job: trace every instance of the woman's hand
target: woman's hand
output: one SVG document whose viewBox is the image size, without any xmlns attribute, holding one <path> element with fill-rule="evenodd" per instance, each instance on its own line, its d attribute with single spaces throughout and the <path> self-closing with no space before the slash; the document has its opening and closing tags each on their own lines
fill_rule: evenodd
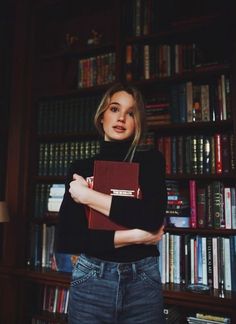
<svg viewBox="0 0 236 324">
<path fill-rule="evenodd" d="M 77 174 L 74 174 L 73 177 L 74 180 L 70 182 L 70 187 L 69 191 L 73 200 L 77 203 L 84 204 L 90 207 L 91 208 L 96 210 L 106 216 L 109 216 L 110 209 L 112 197 L 109 195 L 98 192 L 90 188 L 89 187 L 87 181 L 82 177 Z"/>
<path fill-rule="evenodd" d="M 69 191 L 73 200 L 77 203 L 85 203 L 87 197 L 90 189 L 88 188 L 88 184 L 85 179 L 77 174 L 74 174 L 73 177 L 73 181 L 70 182 L 70 187 Z"/>
<path fill-rule="evenodd" d="M 135 229 L 136 240 L 136 244 L 140 244 L 153 245 L 157 244 L 162 238 L 162 237 L 164 233 L 164 224 L 158 231 L 154 232 L 148 232 L 143 230 L 137 229 Z"/>
<path fill-rule="evenodd" d="M 138 229 L 125 230 L 117 231 L 115 233 L 114 240 L 114 244 L 116 248 L 117 248 L 133 244 L 155 245 L 161 240 L 164 233 L 164 224 L 158 231 L 154 232 L 150 232 Z"/>
</svg>

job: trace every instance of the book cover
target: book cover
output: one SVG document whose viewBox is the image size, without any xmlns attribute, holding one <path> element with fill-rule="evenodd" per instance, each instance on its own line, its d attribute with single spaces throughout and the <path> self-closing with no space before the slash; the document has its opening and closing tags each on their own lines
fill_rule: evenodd
<svg viewBox="0 0 236 324">
<path fill-rule="evenodd" d="M 139 181 L 139 164 L 137 163 L 122 162 L 112 161 L 94 161 L 94 171 L 92 181 L 93 181 L 92 188 L 97 191 L 114 196 L 119 196 L 136 198 L 140 198 Z M 97 211 L 93 209 L 89 209 L 87 214 L 88 220 L 88 227 L 91 229 L 97 229 L 112 230 L 125 229 L 125 227 L 117 224 L 112 221 L 108 217 Z"/>
</svg>

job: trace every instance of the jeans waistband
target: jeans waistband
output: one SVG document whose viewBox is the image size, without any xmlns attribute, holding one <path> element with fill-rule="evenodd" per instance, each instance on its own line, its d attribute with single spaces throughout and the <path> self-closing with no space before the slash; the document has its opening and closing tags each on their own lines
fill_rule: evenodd
<svg viewBox="0 0 236 324">
<path fill-rule="evenodd" d="M 139 270 L 143 270 L 147 267 L 148 269 L 152 265 L 157 265 L 158 257 L 154 256 L 147 257 L 143 259 L 137 261 L 124 263 L 115 262 L 103 260 L 93 257 L 88 256 L 82 253 L 79 257 L 78 262 L 85 264 L 87 267 L 91 267 L 108 271 L 128 272 L 138 272 Z"/>
</svg>

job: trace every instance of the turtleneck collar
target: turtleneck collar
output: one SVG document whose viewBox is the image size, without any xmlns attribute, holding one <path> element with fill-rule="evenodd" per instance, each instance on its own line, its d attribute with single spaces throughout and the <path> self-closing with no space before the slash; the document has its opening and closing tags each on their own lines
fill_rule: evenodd
<svg viewBox="0 0 236 324">
<path fill-rule="evenodd" d="M 132 142 L 130 141 L 103 141 L 105 140 L 101 141 L 100 152 L 97 157 L 99 159 L 108 160 L 112 160 L 123 161 L 129 149 Z"/>
</svg>

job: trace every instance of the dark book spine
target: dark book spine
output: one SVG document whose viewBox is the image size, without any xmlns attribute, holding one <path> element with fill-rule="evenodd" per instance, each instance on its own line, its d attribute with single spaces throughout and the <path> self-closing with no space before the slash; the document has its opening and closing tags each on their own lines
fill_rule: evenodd
<svg viewBox="0 0 236 324">
<path fill-rule="evenodd" d="M 197 173 L 199 174 L 203 174 L 204 166 L 203 160 L 204 160 L 203 154 L 204 150 L 204 139 L 203 135 L 199 135 L 197 138 Z"/>
<path fill-rule="evenodd" d="M 213 263 L 212 246 L 212 238 L 210 237 L 205 238 L 207 239 L 207 279 L 208 285 L 211 289 L 213 286 Z"/>
<path fill-rule="evenodd" d="M 198 170 L 198 166 L 197 153 L 197 136 L 192 136 L 191 139 L 191 143 L 192 141 L 191 146 L 191 170 L 193 174 L 197 174 Z"/>
<path fill-rule="evenodd" d="M 222 183 L 219 181 L 213 181 L 212 183 L 212 187 L 213 205 L 213 220 L 214 228 L 218 229 L 224 226 L 223 221 L 223 215 L 224 217 L 223 208 L 223 202 Z"/>
<path fill-rule="evenodd" d="M 213 226 L 213 195 L 212 184 L 208 184 L 206 189 L 207 199 L 206 203 L 207 207 L 206 214 L 206 227 L 208 228 L 212 228 Z"/>
<path fill-rule="evenodd" d="M 184 137 L 180 135 L 178 136 L 177 137 L 177 171 L 179 174 L 183 174 L 184 170 L 184 144 L 183 146 L 184 141 Z"/>
<path fill-rule="evenodd" d="M 201 228 L 205 228 L 206 224 L 206 188 L 204 187 L 199 187 L 198 185 L 197 192 L 197 227 Z"/>
<path fill-rule="evenodd" d="M 209 136 L 204 136 L 203 141 L 203 173 L 208 174 L 211 172 L 211 141 Z"/>
</svg>

